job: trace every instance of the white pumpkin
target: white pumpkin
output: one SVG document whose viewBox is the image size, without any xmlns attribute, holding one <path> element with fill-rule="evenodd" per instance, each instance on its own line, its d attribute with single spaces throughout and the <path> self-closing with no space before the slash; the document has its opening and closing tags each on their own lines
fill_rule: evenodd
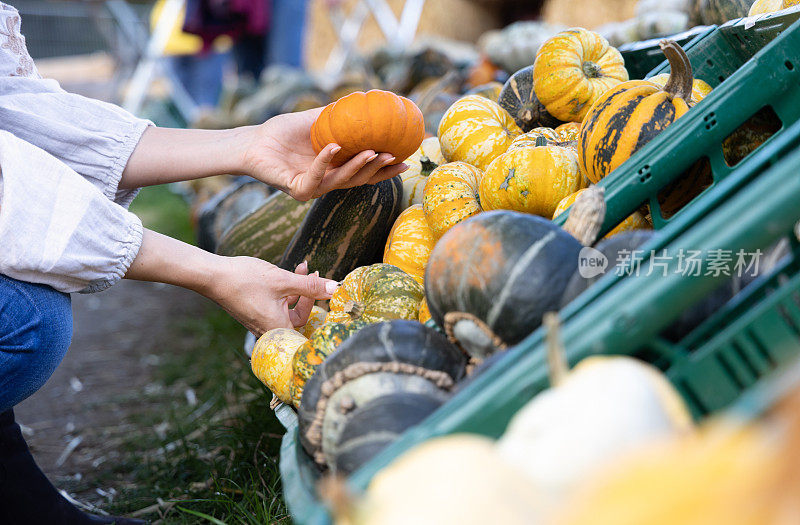
<svg viewBox="0 0 800 525">
<path fill-rule="evenodd" d="M 402 211 L 415 204 L 422 204 L 423 190 L 430 174 L 435 168 L 446 162 L 442 154 L 439 141 L 437 137 L 425 138 L 417 151 L 403 162 L 410 167 L 401 175 L 403 183 L 403 189 L 404 193 Z"/>
<path fill-rule="evenodd" d="M 647 364 L 628 357 L 594 357 L 584 361 L 567 375 L 563 383 L 538 395 L 516 414 L 498 445 L 499 453 L 507 462 L 520 468 L 534 484 L 539 492 L 557 501 L 563 497 L 591 472 L 636 447 L 693 428 L 689 412 L 679 395 L 658 370 Z"/>
<path fill-rule="evenodd" d="M 368 488 L 365 501 L 360 505 L 355 522 L 372 525 L 443 525 L 532 524 L 541 523 L 543 501 L 539 498 L 530 482 L 514 468 L 500 460 L 493 441 L 484 437 L 465 434 L 456 434 L 429 440 L 404 454 L 374 477 Z"/>
</svg>

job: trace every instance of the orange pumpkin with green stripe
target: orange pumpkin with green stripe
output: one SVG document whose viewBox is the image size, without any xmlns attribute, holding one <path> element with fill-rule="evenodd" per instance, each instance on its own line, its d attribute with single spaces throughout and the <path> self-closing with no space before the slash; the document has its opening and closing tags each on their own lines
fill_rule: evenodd
<svg viewBox="0 0 800 525">
<path fill-rule="evenodd" d="M 575 28 L 562 31 L 544 43 L 537 53 L 534 65 L 534 84 L 535 94 L 550 114 L 562 121 L 581 122 L 595 102 L 606 91 L 629 79 L 628 73 L 624 65 L 624 60 L 618 50 L 609 45 L 608 41 L 598 33 L 581 28 Z"/>
<path fill-rule="evenodd" d="M 421 285 L 423 284 L 425 268 L 429 257 L 435 243 L 432 232 L 429 227 L 421 204 L 414 204 L 403 212 L 396 221 L 389 235 L 383 257 L 383 262 L 397 267 L 409 274 Z"/>
<path fill-rule="evenodd" d="M 484 210 L 505 209 L 534 214 L 550 219 L 559 202 L 565 197 L 586 186 L 578 166 L 576 154 L 570 149 L 558 146 L 541 145 L 532 147 L 515 148 L 497 158 L 490 165 L 480 183 L 479 189 L 480 201 Z M 546 139 L 540 138 L 540 144 Z"/>
<path fill-rule="evenodd" d="M 560 138 L 560 140 L 565 142 L 570 141 L 574 141 L 578 140 L 581 124 L 577 122 L 567 122 L 555 128 L 554 130 Z"/>
<path fill-rule="evenodd" d="M 426 184 L 423 196 L 423 209 L 426 219 L 435 239 L 439 238 L 454 225 L 482 211 L 479 201 L 479 186 L 483 173 L 480 169 L 463 162 L 451 162 L 434 169 Z"/>
<path fill-rule="evenodd" d="M 674 41 L 662 41 L 661 46 L 671 65 L 670 78 L 663 89 L 649 81 L 639 80 L 627 81 L 608 91 L 594 104 L 582 125 L 579 138 L 578 153 L 581 169 L 591 182 L 597 183 L 628 159 L 643 146 L 678 118 L 687 112 L 690 106 L 693 80 L 691 65 L 683 49 Z"/>
<path fill-rule="evenodd" d="M 449 108 L 440 121 L 438 135 L 442 152 L 447 162 L 466 162 L 483 170 L 498 156 L 506 151 L 514 138 L 522 132 L 509 114 L 495 102 L 479 95 L 469 95 L 458 100 Z"/>
</svg>

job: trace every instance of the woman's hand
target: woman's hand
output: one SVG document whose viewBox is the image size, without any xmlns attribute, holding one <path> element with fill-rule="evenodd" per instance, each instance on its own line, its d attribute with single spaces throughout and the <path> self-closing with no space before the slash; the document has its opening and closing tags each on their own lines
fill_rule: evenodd
<svg viewBox="0 0 800 525">
<path fill-rule="evenodd" d="M 292 328 L 305 326 L 316 299 L 329 299 L 338 286 L 337 282 L 321 278 L 318 274 L 308 275 L 308 268 L 306 263 L 301 264 L 294 274 L 259 259 L 247 257 L 222 258 L 214 282 L 204 294 L 222 307 L 234 318 L 257 337 L 272 328 Z"/>
<path fill-rule="evenodd" d="M 310 128 L 323 108 L 318 108 L 302 112 L 280 115 L 252 129 L 252 138 L 246 149 L 244 163 L 248 174 L 271 185 L 278 187 L 296 199 L 304 201 L 318 197 L 331 190 L 376 183 L 393 177 L 407 170 L 406 164 L 388 165 L 396 160 L 390 154 L 364 150 L 339 168 L 332 168 L 329 164 L 340 148 L 334 144 L 327 145 L 319 155 L 315 154 L 310 137 Z"/>
<path fill-rule="evenodd" d="M 329 299 L 339 285 L 334 281 L 322 278 L 318 274 L 308 275 L 308 266 L 302 263 L 293 274 L 262 260 L 249 257 L 222 257 L 146 229 L 141 247 L 135 259 L 126 273 L 125 278 L 171 284 L 192 290 L 216 302 L 245 327 L 257 336 L 274 328 L 289 328 L 302 326 L 306 323 L 315 299 Z"/>
</svg>

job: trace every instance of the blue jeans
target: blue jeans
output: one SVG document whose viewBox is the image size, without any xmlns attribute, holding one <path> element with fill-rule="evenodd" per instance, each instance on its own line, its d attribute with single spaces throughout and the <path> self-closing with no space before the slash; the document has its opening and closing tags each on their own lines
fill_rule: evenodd
<svg viewBox="0 0 800 525">
<path fill-rule="evenodd" d="M 72 335 L 72 317 L 70 296 L 44 285 L 21 282 L 0 274 L 0 413 L 13 407 L 42 387 L 61 362 L 70 344 Z"/>
</svg>

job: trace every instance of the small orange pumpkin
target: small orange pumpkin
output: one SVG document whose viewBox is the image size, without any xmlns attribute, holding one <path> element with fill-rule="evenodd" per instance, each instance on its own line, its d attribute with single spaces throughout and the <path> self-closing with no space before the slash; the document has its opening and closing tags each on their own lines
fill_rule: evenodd
<svg viewBox="0 0 800 525">
<path fill-rule="evenodd" d="M 397 267 L 406 272 L 422 285 L 424 281 L 425 266 L 435 243 L 434 237 L 429 227 L 421 204 L 414 204 L 401 213 L 397 219 L 388 237 L 383 257 L 383 262 Z"/>
<path fill-rule="evenodd" d="M 576 122 L 567 122 L 555 128 L 555 132 L 559 135 L 561 141 L 565 142 L 578 140 L 581 124 L 582 123 Z"/>
<path fill-rule="evenodd" d="M 423 116 L 418 107 L 410 100 L 387 91 L 371 90 L 367 92 L 354 92 L 325 107 L 311 128 L 311 140 L 314 150 L 318 153 L 328 144 L 335 143 L 343 148 L 333 157 L 332 166 L 339 166 L 362 151 L 368 150 L 390 153 L 395 157 L 395 164 L 402 162 L 418 149 L 425 135 Z"/>
<path fill-rule="evenodd" d="M 479 201 L 479 185 L 484 173 L 479 169 L 464 162 L 451 162 L 438 167 L 430 174 L 423 193 L 423 208 L 426 219 L 435 239 L 439 238 L 454 225 L 482 211 Z"/>
</svg>

